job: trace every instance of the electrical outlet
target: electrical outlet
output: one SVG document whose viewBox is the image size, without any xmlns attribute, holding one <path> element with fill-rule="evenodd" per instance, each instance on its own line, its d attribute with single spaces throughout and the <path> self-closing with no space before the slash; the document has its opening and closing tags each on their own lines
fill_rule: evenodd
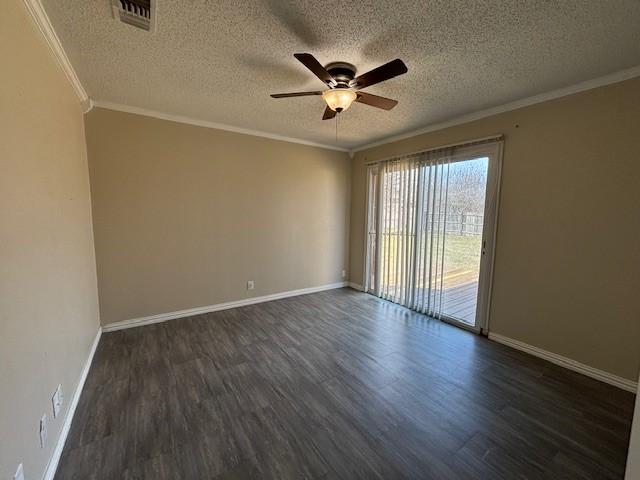
<svg viewBox="0 0 640 480">
<path fill-rule="evenodd" d="M 343 279 L 346 278 L 346 270 L 343 269 L 341 273 L 341 275 Z"/>
<path fill-rule="evenodd" d="M 60 385 L 59 384 L 52 398 L 53 412 L 53 418 L 57 418 L 61 408 L 64 398 L 62 392 L 62 386 Z"/>
<path fill-rule="evenodd" d="M 14 476 L 13 475 L 13 480 L 24 480 L 24 476 L 23 465 L 21 462 L 18 467 Z"/>
<path fill-rule="evenodd" d="M 255 287 L 255 282 L 253 280 L 249 280 L 248 282 L 247 280 L 247 290 L 253 290 Z"/>
<path fill-rule="evenodd" d="M 47 421 L 46 414 L 44 414 L 40 420 L 40 425 L 39 429 L 40 441 L 41 448 L 44 448 L 46 442 L 47 436 Z"/>
</svg>

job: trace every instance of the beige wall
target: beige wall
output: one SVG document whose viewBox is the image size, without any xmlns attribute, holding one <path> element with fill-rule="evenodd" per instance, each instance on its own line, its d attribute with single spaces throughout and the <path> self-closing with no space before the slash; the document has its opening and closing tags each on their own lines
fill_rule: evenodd
<svg viewBox="0 0 640 480">
<path fill-rule="evenodd" d="M 20 0 L 2 0 L 0 7 L 0 179 L 0 479 L 12 478 L 18 463 L 23 462 L 26 479 L 41 479 L 57 440 L 70 402 L 99 326 L 91 218 L 89 185 L 82 112 L 79 101 Z M 62 384 L 65 401 L 61 415 L 53 420 L 51 398 L 58 384 Z M 48 418 L 48 440 L 44 449 L 39 447 L 38 422 L 44 412 Z"/>
<path fill-rule="evenodd" d="M 506 136 L 496 249 L 493 296 L 490 317 L 490 330 L 634 381 L 638 378 L 640 333 L 640 140 L 640 78 L 631 80 L 358 152 L 352 163 L 352 191 L 350 244 L 351 282 L 362 283 L 366 162 L 390 156 L 500 133 Z"/>
<path fill-rule="evenodd" d="M 350 162 L 345 153 L 95 108 L 86 117 L 102 324 L 151 315 L 343 281 L 341 271 L 347 268 L 349 212 Z M 246 291 L 246 280 L 255 280 L 255 291 Z"/>
</svg>

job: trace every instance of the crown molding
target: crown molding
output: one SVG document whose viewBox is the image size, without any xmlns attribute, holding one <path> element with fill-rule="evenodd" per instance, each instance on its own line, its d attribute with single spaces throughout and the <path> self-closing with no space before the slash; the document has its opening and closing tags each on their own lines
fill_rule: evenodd
<svg viewBox="0 0 640 480">
<path fill-rule="evenodd" d="M 92 110 L 94 106 L 94 104 L 93 100 L 89 97 L 85 100 L 80 102 L 82 106 L 83 112 L 85 114 Z"/>
<path fill-rule="evenodd" d="M 592 89 L 627 80 L 640 76 L 640 65 L 573 85 L 460 116 L 440 123 L 430 125 L 405 133 L 391 136 L 357 146 L 351 149 L 284 136 L 262 131 L 249 129 L 177 115 L 103 101 L 94 101 L 89 98 L 65 52 L 59 39 L 55 32 L 40 0 L 24 0 L 24 3 L 78 97 L 85 113 L 89 112 L 94 106 L 107 109 L 147 116 L 160 119 L 266 138 L 344 152 L 348 153 L 351 158 L 358 152 L 371 148 L 469 122 Z"/>
<path fill-rule="evenodd" d="M 91 106 L 101 108 L 144 116 L 191 125 L 221 130 L 248 135 L 260 137 L 281 141 L 348 153 L 349 149 L 337 146 L 319 143 L 257 130 L 238 127 L 230 125 L 203 120 L 146 109 L 138 107 L 97 100 L 91 100 Z"/>
<path fill-rule="evenodd" d="M 640 65 L 634 67 L 569 86 L 511 102 L 498 106 L 463 115 L 437 124 L 432 124 L 414 131 L 388 137 L 355 147 L 349 152 L 353 154 L 374 147 L 410 138 L 419 135 L 470 122 L 491 116 L 574 94 L 631 79 L 640 76 Z"/>
<path fill-rule="evenodd" d="M 70 83 L 79 99 L 85 111 L 86 111 L 89 98 L 66 54 L 58 37 L 55 32 L 40 0 L 24 0 L 25 5 L 32 17 Z"/>
</svg>

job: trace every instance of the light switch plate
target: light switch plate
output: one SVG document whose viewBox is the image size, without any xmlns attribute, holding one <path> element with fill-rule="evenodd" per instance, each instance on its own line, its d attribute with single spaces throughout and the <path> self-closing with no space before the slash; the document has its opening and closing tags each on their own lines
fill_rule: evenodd
<svg viewBox="0 0 640 480">
<path fill-rule="evenodd" d="M 21 462 L 18 467 L 14 476 L 13 475 L 13 480 L 24 480 L 24 476 L 23 465 Z"/>
</svg>

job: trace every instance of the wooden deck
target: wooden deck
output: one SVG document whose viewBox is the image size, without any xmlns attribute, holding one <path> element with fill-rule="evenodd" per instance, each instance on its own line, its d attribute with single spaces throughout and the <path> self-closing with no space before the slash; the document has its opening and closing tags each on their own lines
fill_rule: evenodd
<svg viewBox="0 0 640 480">
<path fill-rule="evenodd" d="M 478 287 L 478 274 L 477 270 L 461 269 L 448 270 L 442 279 L 443 296 L 442 299 L 442 314 L 472 326 L 475 325 L 475 321 Z M 418 291 L 417 296 L 426 295 L 426 291 L 421 288 L 417 288 Z M 441 277 L 437 276 L 435 280 L 436 284 L 439 285 Z M 393 282 L 389 288 L 393 293 Z"/>
<path fill-rule="evenodd" d="M 452 317 L 470 325 L 475 325 L 476 304 L 478 288 L 478 281 L 477 280 L 447 288 L 443 291 L 443 314 Z"/>
<path fill-rule="evenodd" d="M 452 317 L 470 325 L 475 325 L 475 319 L 478 288 L 478 270 L 456 269 L 445 273 L 443 284 L 443 314 L 447 316 Z"/>
</svg>

